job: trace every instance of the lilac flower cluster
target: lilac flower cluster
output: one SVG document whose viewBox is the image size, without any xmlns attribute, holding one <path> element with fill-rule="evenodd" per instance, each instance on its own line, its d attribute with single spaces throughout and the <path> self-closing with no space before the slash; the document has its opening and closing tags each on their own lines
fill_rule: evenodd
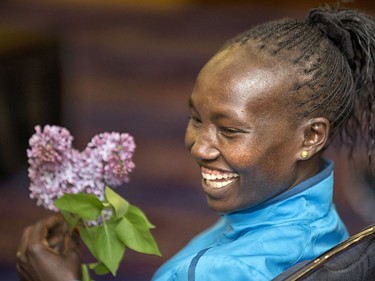
<svg viewBox="0 0 375 281">
<path fill-rule="evenodd" d="M 30 149 L 27 150 L 29 165 L 28 173 L 31 181 L 30 186 L 30 197 L 37 200 L 37 205 L 41 205 L 50 210 L 57 211 L 57 209 L 54 205 L 54 201 L 66 193 L 76 193 L 81 192 L 95 194 L 101 201 L 104 197 L 104 190 L 106 186 L 115 187 L 120 185 L 129 181 L 129 173 L 133 170 L 135 166 L 132 159 L 135 148 L 133 137 L 126 133 L 121 134 L 116 132 L 108 133 L 102 133 L 93 137 L 85 149 L 81 153 L 72 147 L 73 138 L 67 129 L 57 126 L 46 125 L 42 130 L 40 126 L 35 127 L 36 132 L 29 140 Z"/>
</svg>

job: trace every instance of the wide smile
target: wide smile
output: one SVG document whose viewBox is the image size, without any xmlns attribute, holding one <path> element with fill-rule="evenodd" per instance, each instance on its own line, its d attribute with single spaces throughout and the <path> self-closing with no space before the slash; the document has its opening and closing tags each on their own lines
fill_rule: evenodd
<svg viewBox="0 0 375 281">
<path fill-rule="evenodd" d="M 216 170 L 212 170 L 204 167 L 201 167 L 201 174 L 204 181 L 207 186 L 216 189 L 220 189 L 225 187 L 229 185 L 235 181 L 240 176 L 236 173 L 228 172 L 224 172 Z"/>
</svg>

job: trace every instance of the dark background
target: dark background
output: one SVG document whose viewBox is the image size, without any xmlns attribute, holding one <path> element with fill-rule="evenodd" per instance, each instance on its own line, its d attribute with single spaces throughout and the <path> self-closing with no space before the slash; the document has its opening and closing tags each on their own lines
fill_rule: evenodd
<svg viewBox="0 0 375 281">
<path fill-rule="evenodd" d="M 0 281 L 17 280 L 14 268 L 16 250 L 23 228 L 47 214 L 28 198 L 27 160 L 25 154 L 28 139 L 36 124 L 57 124 L 67 127 L 75 137 L 75 146 L 82 150 L 94 134 L 105 131 L 128 132 L 134 136 L 137 144 L 135 160 L 137 166 L 129 184 L 117 190 L 132 203 L 141 207 L 157 227 L 153 232 L 163 254 L 163 258 L 143 255 L 128 251 L 117 280 L 148 280 L 157 267 L 180 248 L 194 235 L 218 218 L 206 206 L 204 197 L 200 191 L 200 173 L 183 144 L 184 131 L 187 121 L 187 102 L 198 71 L 226 40 L 260 22 L 285 16 L 303 18 L 310 8 L 318 6 L 319 1 L 208 1 L 169 0 L 147 1 L 82 0 L 78 1 L 39 0 L 35 1 L 20 0 L 0 2 L 0 236 Z M 375 221 L 374 192 L 369 186 L 371 181 L 363 154 L 358 153 L 354 164 L 347 161 L 345 148 L 337 151 L 334 147 L 327 151 L 328 156 L 336 161 L 336 183 L 335 200 L 337 208 L 352 234 Z M 371 13 L 375 10 L 375 4 L 362 0 L 348 6 L 362 8 Z"/>
</svg>

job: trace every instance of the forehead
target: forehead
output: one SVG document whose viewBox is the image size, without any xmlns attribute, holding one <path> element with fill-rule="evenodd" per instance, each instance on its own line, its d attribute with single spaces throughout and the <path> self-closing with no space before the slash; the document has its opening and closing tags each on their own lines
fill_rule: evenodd
<svg viewBox="0 0 375 281">
<path fill-rule="evenodd" d="M 254 52 L 250 47 L 234 47 L 222 51 L 217 54 L 207 63 L 198 76 L 192 97 L 193 101 L 198 100 L 205 103 L 220 102 L 224 106 L 241 106 L 250 105 L 255 102 L 270 107 L 277 103 L 280 108 L 280 103 L 284 103 L 292 86 L 291 71 L 284 62 L 279 60 L 275 57 Z"/>
</svg>

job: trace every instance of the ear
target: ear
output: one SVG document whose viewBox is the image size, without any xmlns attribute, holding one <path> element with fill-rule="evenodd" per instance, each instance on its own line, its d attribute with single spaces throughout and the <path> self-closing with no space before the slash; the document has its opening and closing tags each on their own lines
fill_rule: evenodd
<svg viewBox="0 0 375 281">
<path fill-rule="evenodd" d="M 301 150 L 299 152 L 299 157 L 302 161 L 310 158 L 317 154 L 318 152 L 323 150 L 327 142 L 329 137 L 330 127 L 330 123 L 327 118 L 320 117 L 318 118 L 313 118 L 306 121 L 301 127 L 303 134 L 303 142 L 301 146 Z"/>
</svg>

